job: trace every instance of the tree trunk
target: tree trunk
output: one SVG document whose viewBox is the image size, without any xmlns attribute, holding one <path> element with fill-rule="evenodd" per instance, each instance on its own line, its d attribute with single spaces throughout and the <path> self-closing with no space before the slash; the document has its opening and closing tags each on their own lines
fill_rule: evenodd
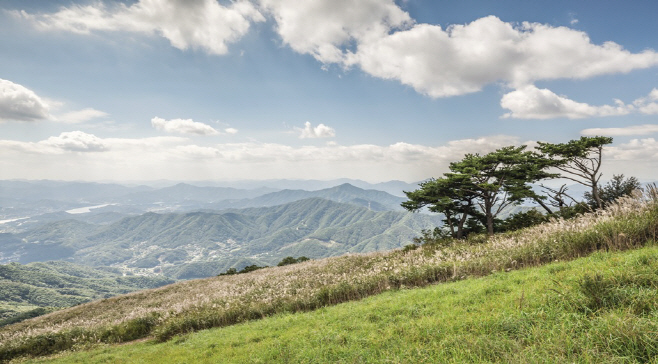
<svg viewBox="0 0 658 364">
<path fill-rule="evenodd" d="M 468 214 L 464 213 L 462 213 L 462 216 L 460 220 L 459 221 L 457 235 L 457 239 L 462 239 L 463 237 L 463 227 L 468 217 Z"/>
<path fill-rule="evenodd" d="M 602 209 L 603 207 L 603 203 L 601 199 L 599 194 L 599 190 L 595 179 L 593 177 L 592 179 L 592 194 L 597 204 L 599 209 Z"/>
<path fill-rule="evenodd" d="M 489 199 L 485 199 L 485 211 L 487 226 L 487 235 L 489 236 L 493 236 L 494 234 L 494 229 L 493 224 L 494 220 L 492 212 L 492 207 L 493 209 L 492 203 Z"/>
<path fill-rule="evenodd" d="M 460 232 L 458 228 L 457 234 L 455 234 L 455 231 L 451 216 L 452 215 L 448 212 L 447 212 L 444 214 L 448 223 L 450 229 L 451 235 L 454 239 L 455 236 L 459 236 Z"/>
<path fill-rule="evenodd" d="M 553 215 L 554 214 L 552 210 L 539 198 L 538 197 L 534 197 L 533 200 L 539 204 L 542 207 L 546 210 L 549 215 Z"/>
</svg>

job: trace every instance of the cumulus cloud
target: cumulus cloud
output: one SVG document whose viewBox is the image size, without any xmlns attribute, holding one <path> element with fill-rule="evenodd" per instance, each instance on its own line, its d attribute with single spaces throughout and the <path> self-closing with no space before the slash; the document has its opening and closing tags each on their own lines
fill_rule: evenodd
<svg viewBox="0 0 658 364">
<path fill-rule="evenodd" d="M 233 128 L 229 127 L 229 128 L 224 129 L 224 132 L 228 134 L 232 134 L 233 135 L 238 133 L 238 129 Z"/>
<path fill-rule="evenodd" d="M 259 0 L 265 11 L 272 15 L 276 22 L 276 30 L 285 44 L 289 45 L 292 49 L 300 53 L 313 55 L 319 62 L 328 63 L 344 63 L 346 54 L 342 46 L 355 41 L 360 42 L 383 37 L 393 28 L 403 27 L 412 23 L 409 14 L 403 11 L 391 0 L 330 0 L 308 1 L 286 0 Z"/>
<path fill-rule="evenodd" d="M 516 24 L 505 22 L 494 16 L 483 17 L 467 24 L 451 25 L 445 28 L 438 25 L 417 24 L 392 1 L 351 1 L 321 0 L 301 3 L 291 0 L 261 0 L 264 11 L 273 16 L 277 24 L 277 31 L 284 43 L 299 53 L 311 55 L 324 64 L 338 64 L 345 67 L 358 67 L 372 76 L 399 81 L 414 88 L 418 92 L 435 98 L 459 95 L 480 91 L 485 85 L 501 82 L 516 88 L 538 81 L 564 78 L 582 79 L 605 74 L 624 73 L 637 69 L 658 65 L 658 53 L 651 50 L 633 54 L 614 42 L 606 42 L 600 45 L 593 44 L 586 33 L 574 29 L 527 22 Z"/>
<path fill-rule="evenodd" d="M 633 105 L 637 108 L 640 113 L 645 114 L 653 115 L 658 114 L 658 89 L 654 88 L 649 94 L 648 96 L 638 99 L 633 102 Z"/>
<path fill-rule="evenodd" d="M 437 25 L 418 24 L 410 29 L 394 32 L 378 39 L 373 39 L 359 44 L 356 52 L 349 57 L 349 64 L 360 66 L 365 72 L 381 78 L 398 80 L 421 93 L 434 97 L 442 97 L 458 95 L 479 91 L 487 84 L 503 82 L 515 87 L 530 84 L 535 81 L 564 78 L 581 79 L 605 74 L 624 73 L 635 69 L 652 67 L 658 64 L 658 54 L 650 50 L 635 54 L 629 52 L 616 43 L 608 42 L 598 45 L 592 43 L 586 33 L 568 28 L 526 22 L 517 27 L 494 16 L 488 16 L 464 25 L 452 25 L 445 29 Z"/>
<path fill-rule="evenodd" d="M 307 121 L 304 128 L 294 128 L 300 132 L 299 139 L 314 138 L 324 138 L 335 137 L 335 131 L 334 129 L 323 124 L 322 123 L 315 127 L 313 127 L 311 123 Z"/>
<path fill-rule="evenodd" d="M 595 106 L 574 101 L 563 96 L 558 95 L 547 89 L 540 89 L 533 85 L 529 85 L 505 94 L 501 100 L 501 106 L 511 111 L 502 116 L 506 118 L 537 119 L 562 118 L 577 119 L 591 117 L 625 115 L 631 112 L 633 106 L 627 106 L 623 102 L 616 100 L 617 105 L 613 106 L 609 105 Z"/>
<path fill-rule="evenodd" d="M 176 133 L 192 135 L 216 135 L 220 133 L 217 130 L 207 124 L 196 122 L 191 119 L 178 119 L 166 120 L 155 116 L 151 121 L 152 126 L 158 130 L 162 130 L 171 133 Z"/>
<path fill-rule="evenodd" d="M 252 22 L 260 22 L 266 20 L 252 3 L 246 0 L 232 1 L 227 7 L 214 0 L 183 1 L 179 0 L 142 0 L 129 6 L 122 3 L 113 3 L 110 7 L 101 2 L 95 2 L 90 5 L 81 5 L 75 4 L 62 8 L 57 12 L 50 14 L 31 14 L 24 11 L 14 12 L 15 16 L 30 20 L 43 29 L 50 30 L 55 29 L 85 34 L 95 31 L 119 31 L 158 34 L 168 39 L 173 46 L 179 49 L 198 48 L 212 54 L 224 54 L 228 52 L 228 44 L 238 40 L 247 33 Z"/>
<path fill-rule="evenodd" d="M 5 121 L 36 121 L 50 118 L 49 110 L 49 106 L 44 100 L 31 90 L 23 86 L 4 79 L 0 79 L 0 122 Z"/>
<path fill-rule="evenodd" d="M 127 31 L 162 35 L 179 49 L 198 48 L 212 54 L 228 53 L 227 45 L 237 41 L 247 33 L 252 23 L 265 21 L 264 14 L 274 19 L 275 29 L 283 43 L 298 53 L 311 55 L 325 66 L 335 64 L 345 68 L 356 67 L 375 77 L 397 81 L 433 98 L 453 96 L 476 92 L 493 83 L 502 83 L 517 89 L 541 80 L 566 79 L 581 79 L 608 74 L 622 73 L 658 65 L 658 54 L 653 49 L 633 54 L 614 42 L 594 44 L 585 32 L 566 27 L 527 22 L 518 24 L 505 22 L 494 16 L 487 16 L 468 23 L 446 26 L 417 23 L 392 0 L 320 0 L 308 1 L 286 0 L 237 0 L 229 3 L 212 0 L 182 1 L 159 0 L 141 0 L 129 6 L 119 2 L 107 7 L 101 1 L 87 5 L 71 5 L 51 14 L 31 14 L 24 12 L 13 12 L 17 16 L 29 20 L 45 29 L 58 29 L 85 34 L 95 31 Z M 658 107 L 647 106 L 647 112 L 657 112 Z"/>
<path fill-rule="evenodd" d="M 658 159 L 658 142 L 653 138 L 646 138 L 644 139 L 633 139 L 627 143 L 612 147 L 608 147 L 605 155 L 615 160 L 642 162 L 652 162 L 654 165 Z"/>
<path fill-rule="evenodd" d="M 23 142 L 7 140 L 0 140 L 0 151 L 20 153 L 30 155 L 30 154 L 41 155 L 56 155 L 63 154 L 67 152 L 102 152 L 110 150 L 110 143 L 92 134 L 85 133 L 81 131 L 74 131 L 70 132 L 64 132 L 57 136 L 53 136 L 38 142 Z"/>
<path fill-rule="evenodd" d="M 99 138 L 94 135 L 85 133 L 81 131 L 74 131 L 72 132 L 65 132 L 56 137 L 51 137 L 41 143 L 46 146 L 50 146 L 65 151 L 96 152 L 104 151 L 107 149 L 107 145 Z"/>
<path fill-rule="evenodd" d="M 109 115 L 108 113 L 98 110 L 91 108 L 87 108 L 77 111 L 69 112 L 57 117 L 57 120 L 61 122 L 74 124 L 76 123 L 80 123 L 95 119 L 104 117 Z"/>
<path fill-rule="evenodd" d="M 580 134 L 587 136 L 594 136 L 598 135 L 605 136 L 612 136 L 610 137 L 619 136 L 646 135 L 656 133 L 658 133 L 658 124 L 646 124 L 644 125 L 635 125 L 626 127 L 612 128 L 591 128 L 582 130 Z"/>
</svg>

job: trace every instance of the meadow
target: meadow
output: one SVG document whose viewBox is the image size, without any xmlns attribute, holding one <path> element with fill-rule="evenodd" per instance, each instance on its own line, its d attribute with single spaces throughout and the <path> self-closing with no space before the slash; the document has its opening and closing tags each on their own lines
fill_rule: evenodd
<svg viewBox="0 0 658 364">
<path fill-rule="evenodd" d="M 0 359 L 5 360 L 25 356 L 41 356 L 69 350 L 88 349 L 96 345 L 121 343 L 146 338 L 171 345 L 192 332 L 217 327 L 223 327 L 271 316 L 284 317 L 293 313 L 320 309 L 316 314 L 330 306 L 390 291 L 382 299 L 414 287 L 491 275 L 490 279 L 506 275 L 509 271 L 555 262 L 569 261 L 599 251 L 619 251 L 653 245 L 658 231 L 658 194 L 655 188 L 648 188 L 645 193 L 622 199 L 605 210 L 568 220 L 557 220 L 530 228 L 491 237 L 475 236 L 466 241 L 456 241 L 449 246 L 425 245 L 419 248 L 331 258 L 280 267 L 268 268 L 245 274 L 182 282 L 160 288 L 92 302 L 6 327 L 0 331 Z M 646 312 L 631 327 L 639 327 L 641 332 L 656 333 L 655 307 L 649 305 Z M 616 284 L 619 279 L 594 275 L 574 287 L 603 287 Z M 510 331 L 518 324 L 532 328 L 542 317 L 527 321 L 509 322 Z M 523 288 L 521 296 L 512 294 L 522 307 L 530 288 Z M 626 327 L 623 321 L 606 316 L 610 326 Z M 635 360 L 656 356 L 654 349 L 645 349 L 653 356 L 634 354 Z M 417 303 L 412 299 L 400 300 L 403 307 L 412 307 Z M 655 294 L 655 281 L 649 280 L 647 294 Z M 477 306 L 493 304 L 481 294 Z M 647 253 L 646 261 L 653 268 L 655 253 Z M 552 288 L 557 296 L 561 295 L 558 280 Z M 467 307 L 463 305 L 448 306 L 443 311 Z M 569 334 L 563 340 L 585 340 Z M 513 290 L 503 284 L 501 290 Z M 485 345 L 499 345 L 495 340 Z M 597 302 L 589 310 L 597 310 Z M 483 356 L 480 361 L 493 360 Z"/>
<path fill-rule="evenodd" d="M 51 358 L 26 361 L 30 363 L 275 363 L 492 363 L 658 363 L 658 246 L 623 252 L 596 252 L 588 257 L 511 272 L 498 272 L 485 277 L 441 284 L 419 289 L 403 289 L 306 313 L 283 313 L 261 320 L 179 336 L 164 343 L 146 341 L 125 345 L 105 345 L 92 350 L 61 354 Z"/>
</svg>

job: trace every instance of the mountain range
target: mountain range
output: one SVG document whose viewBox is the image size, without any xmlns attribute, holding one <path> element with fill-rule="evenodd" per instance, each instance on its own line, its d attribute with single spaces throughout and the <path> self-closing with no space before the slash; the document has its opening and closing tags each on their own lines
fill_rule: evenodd
<svg viewBox="0 0 658 364">
<path fill-rule="evenodd" d="M 175 278 L 192 278 L 216 274 L 229 268 L 254 264 L 273 265 L 286 256 L 304 256 L 315 258 L 340 255 L 349 252 L 366 252 L 396 248 L 410 243 L 422 229 L 431 228 L 440 224 L 438 216 L 392 211 L 375 211 L 362 206 L 314 197 L 275 206 L 219 211 L 201 211 L 186 213 L 148 213 L 124 218 L 111 224 L 101 225 L 70 219 L 45 224 L 25 232 L 0 234 L 0 262 L 17 261 L 21 263 L 57 259 L 93 266 L 115 266 L 131 272 L 146 274 L 162 273 Z M 354 190 L 354 187 L 343 186 L 337 190 Z"/>
<path fill-rule="evenodd" d="M 408 185 L 403 182 L 393 181 L 383 185 L 397 191 L 397 196 L 375 189 L 364 189 L 345 183 L 332 185 L 321 190 L 281 189 L 262 185 L 253 188 L 255 181 L 242 188 L 214 186 L 200 186 L 181 183 L 159 188 L 142 185 L 134 186 L 85 182 L 33 181 L 0 181 L 0 232 L 24 232 L 44 224 L 60 220 L 71 219 L 97 224 L 111 224 L 125 217 L 139 215 L 148 212 L 186 212 L 206 210 L 219 210 L 280 205 L 302 199 L 317 197 L 364 206 L 376 211 L 401 210 L 399 204 L 405 199 L 399 196 L 403 191 L 390 187 Z M 296 186 L 305 183 L 309 185 L 330 184 L 330 181 L 291 181 L 291 185 Z M 283 186 L 284 181 L 278 181 L 277 186 Z"/>
</svg>

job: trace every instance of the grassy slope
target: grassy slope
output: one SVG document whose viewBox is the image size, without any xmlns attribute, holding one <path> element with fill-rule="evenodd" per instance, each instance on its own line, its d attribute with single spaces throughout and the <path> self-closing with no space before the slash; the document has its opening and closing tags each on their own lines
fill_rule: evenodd
<svg viewBox="0 0 658 364">
<path fill-rule="evenodd" d="M 392 291 L 356 302 L 351 302 L 300 314 L 283 314 L 253 322 L 181 336 L 165 343 L 144 342 L 127 345 L 98 348 L 91 351 L 68 354 L 55 359 L 28 361 L 63 363 L 154 363 L 161 362 L 176 363 L 255 363 L 288 362 L 298 363 L 437 362 L 658 362 L 658 246 L 620 253 L 596 253 L 586 258 L 507 273 L 498 272 L 487 277 L 443 284 L 421 289 Z"/>
<path fill-rule="evenodd" d="M 284 267 L 267 268 L 248 274 L 184 282 L 157 289 L 89 303 L 0 329 L 0 360 L 26 355 L 39 356 L 58 352 L 76 346 L 98 343 L 118 343 L 149 337 L 167 341 L 181 334 L 216 327 L 220 327 L 271 316 L 311 310 L 402 288 L 488 275 L 499 276 L 499 272 L 545 264 L 555 260 L 566 261 L 602 250 L 624 250 L 641 247 L 655 240 L 658 233 L 658 192 L 654 188 L 645 198 L 629 199 L 598 214 L 567 221 L 558 221 L 517 232 L 495 236 L 484 243 L 478 239 L 456 244 L 450 247 L 426 246 L 415 250 L 340 257 L 308 262 Z M 534 327 L 546 317 L 532 316 L 530 323 L 520 320 L 523 325 Z M 613 283 L 593 280 L 590 285 L 605 288 Z M 388 326 L 384 317 L 375 332 Z M 648 280 L 644 284 L 655 290 L 655 281 Z M 654 334 L 657 330 L 639 325 L 641 329 Z M 488 304 L 481 295 L 475 305 Z M 528 288 L 522 291 L 525 298 L 531 292 Z M 569 315 L 561 321 L 570 321 Z"/>
</svg>

